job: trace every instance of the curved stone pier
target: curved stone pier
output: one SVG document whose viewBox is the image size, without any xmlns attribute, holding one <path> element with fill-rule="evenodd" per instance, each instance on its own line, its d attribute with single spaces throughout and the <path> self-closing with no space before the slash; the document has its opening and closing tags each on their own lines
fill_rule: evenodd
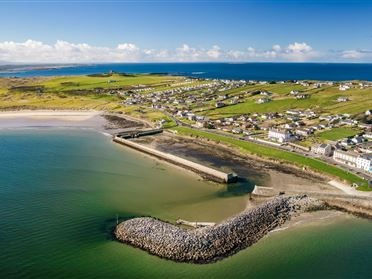
<svg viewBox="0 0 372 279">
<path fill-rule="evenodd" d="M 114 233 L 117 240 L 142 249 L 160 257 L 181 262 L 204 263 L 208 263 L 216 261 L 233 254 L 255 243 L 269 232 L 282 224 L 288 220 L 294 215 L 302 212 L 321 209 L 325 207 L 323 202 L 310 198 L 305 195 L 291 197 L 278 197 L 256 208 L 244 211 L 238 215 L 215 226 L 191 230 L 187 230 L 176 226 L 150 217 L 140 218 L 136 218 L 122 222 L 116 228 Z"/>
</svg>

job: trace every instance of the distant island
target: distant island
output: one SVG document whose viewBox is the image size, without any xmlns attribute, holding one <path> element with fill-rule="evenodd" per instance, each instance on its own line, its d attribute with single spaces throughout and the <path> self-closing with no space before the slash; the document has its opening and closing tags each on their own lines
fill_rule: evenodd
<svg viewBox="0 0 372 279">
<path fill-rule="evenodd" d="M 57 69 L 71 67 L 75 67 L 79 65 L 77 64 L 32 64 L 28 65 L 20 64 L 21 65 L 15 64 L 10 64 L 6 62 L 2 62 L 1 64 L 0 62 L 0 73 L 10 73 L 22 71 L 43 70 Z"/>
</svg>

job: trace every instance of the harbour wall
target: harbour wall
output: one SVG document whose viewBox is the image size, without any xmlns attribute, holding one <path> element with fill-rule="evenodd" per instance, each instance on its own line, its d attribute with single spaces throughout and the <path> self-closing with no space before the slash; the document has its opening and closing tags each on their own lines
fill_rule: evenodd
<svg viewBox="0 0 372 279">
<path fill-rule="evenodd" d="M 220 260 L 252 245 L 271 231 L 283 224 L 293 216 L 302 212 L 316 210 L 325 208 L 324 202 L 310 198 L 305 195 L 300 196 L 288 197 L 280 196 L 256 208 L 244 211 L 238 215 L 217 225 L 213 226 L 189 230 L 184 229 L 169 223 L 149 217 L 131 219 L 123 222 L 118 225 L 114 232 L 116 239 L 122 242 L 139 248 L 157 256 L 179 262 L 204 263 L 214 262 Z"/>
<path fill-rule="evenodd" d="M 205 166 L 179 157 L 174 155 L 159 151 L 154 149 L 134 142 L 133 141 L 124 139 L 116 135 L 113 139 L 114 142 L 130 147 L 134 149 L 150 155 L 163 160 L 192 171 L 198 174 L 207 179 L 221 183 L 231 183 L 237 181 L 237 176 L 232 173 L 225 173 Z"/>
</svg>

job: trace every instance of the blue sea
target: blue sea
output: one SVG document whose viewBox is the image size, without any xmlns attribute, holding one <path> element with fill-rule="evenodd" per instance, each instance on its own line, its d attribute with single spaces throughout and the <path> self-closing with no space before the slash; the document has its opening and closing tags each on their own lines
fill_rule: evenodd
<svg viewBox="0 0 372 279">
<path fill-rule="evenodd" d="M 206 78 L 233 79 L 256 80 L 271 80 L 275 81 L 282 80 L 330 80 L 334 81 L 349 80 L 363 80 L 372 81 L 372 64 L 330 63 L 136 63 L 134 64 L 105 64 L 83 65 L 77 65 L 66 67 L 37 70 L 24 70 L 0 71 L 0 76 L 15 76 L 19 77 L 46 76 L 83 75 L 98 73 L 105 73 L 110 71 L 130 73 L 166 73 L 176 75 L 181 75 Z"/>
<path fill-rule="evenodd" d="M 217 223 L 245 209 L 249 196 L 237 191 L 233 185 L 221 185 L 201 180 L 196 176 L 153 159 L 121 146 L 112 143 L 111 138 L 94 131 L 50 128 L 46 129 L 0 129 L 0 278 L 54 279 L 117 278 L 227 279 L 297 278 L 306 279 L 322 278 L 331 279 L 372 278 L 372 221 L 340 213 L 313 213 L 314 219 L 297 219 L 293 225 L 271 233 L 254 245 L 226 259 L 208 265 L 177 263 L 156 257 L 145 252 L 112 240 L 111 231 L 116 223 L 116 215 L 121 221 L 134 216 L 151 216 L 172 222 L 180 218 L 188 220 L 204 220 Z M 247 177 L 255 184 L 256 178 Z"/>
</svg>

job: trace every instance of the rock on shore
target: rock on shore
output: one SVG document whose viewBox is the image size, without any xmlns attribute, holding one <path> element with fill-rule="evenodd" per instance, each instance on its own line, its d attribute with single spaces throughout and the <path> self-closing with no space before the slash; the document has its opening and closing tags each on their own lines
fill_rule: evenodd
<svg viewBox="0 0 372 279">
<path fill-rule="evenodd" d="M 302 196 L 286 197 L 278 197 L 256 208 L 244 211 L 238 215 L 219 224 L 211 227 L 188 230 L 173 225 L 150 217 L 130 219 L 119 224 L 116 228 L 114 233 L 116 238 L 120 241 L 142 249 L 160 257 L 180 262 L 207 263 L 216 261 L 233 254 L 255 243 L 269 232 L 282 224 L 288 220 L 294 215 L 306 211 L 322 209 L 325 203 L 302 195 Z"/>
</svg>

